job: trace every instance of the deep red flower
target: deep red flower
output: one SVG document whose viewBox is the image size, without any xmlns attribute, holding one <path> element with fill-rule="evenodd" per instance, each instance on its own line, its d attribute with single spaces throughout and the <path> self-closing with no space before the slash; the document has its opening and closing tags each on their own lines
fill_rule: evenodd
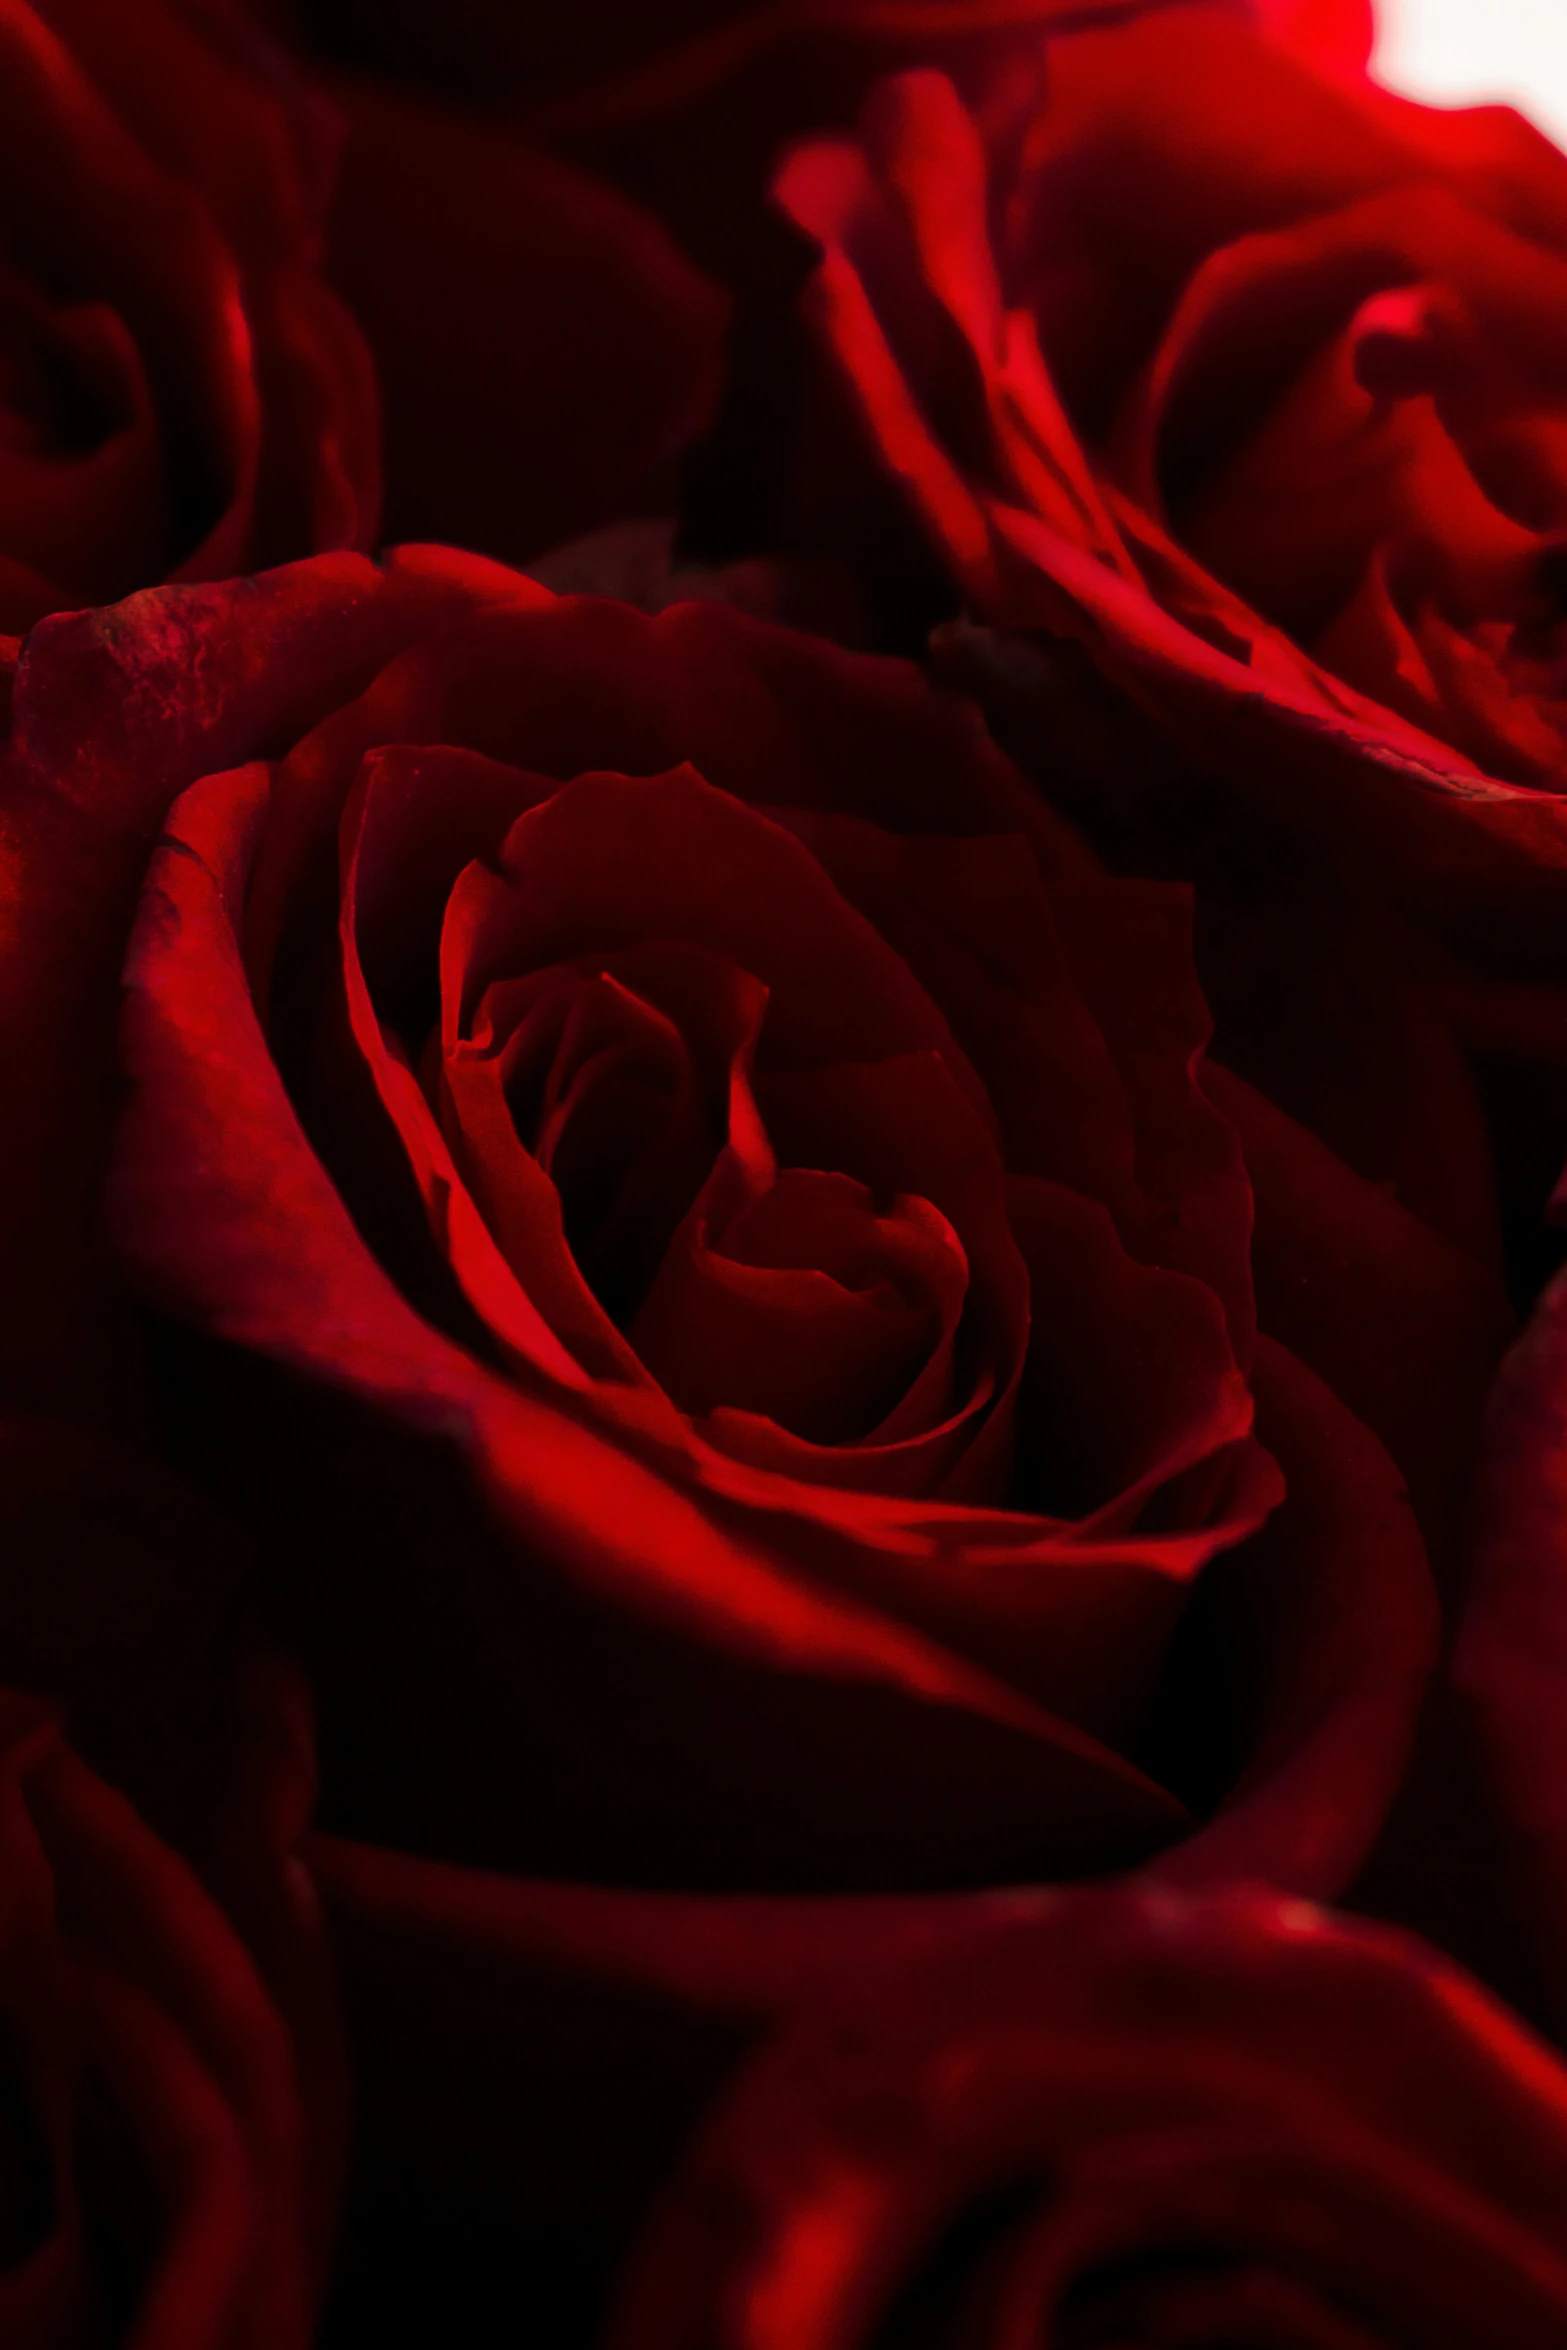
<svg viewBox="0 0 1567 2350">
<path fill-rule="evenodd" d="M 499 569 L 426 553 L 354 582 L 298 571 L 310 664 L 342 663 L 342 708 L 186 793 L 151 866 L 127 976 L 127 1104 L 110 1204 L 120 1246 L 144 1292 L 226 1346 L 202 1387 L 247 1396 L 217 1442 L 224 1476 L 252 1451 L 273 1593 L 323 1684 L 329 1818 L 465 1857 L 642 1882 L 933 1885 L 1096 1868 L 1180 1841 L 1184 1870 L 1246 1867 L 1310 1889 L 1344 1882 L 1398 1774 L 1431 1626 L 1418 1539 L 1387 1457 L 1321 1380 L 1253 1323 L 1252 1188 L 1234 1127 L 1199 1082 L 1205 1017 L 1189 971 L 1180 893 L 1108 880 L 953 703 L 904 666 L 860 659 L 723 610 L 559 600 Z M 1289 1335 L 1397 1419 L 1417 1479 L 1461 1454 L 1497 1327 L 1483 1282 L 1240 1085 L 1212 1076 L 1258 1167 L 1259 1255 Z M 119 632 L 234 627 L 234 590 L 119 615 Z M 236 1391 L 236 1349 L 290 1375 Z M 354 669 L 381 624 L 387 661 L 365 691 Z"/>
<path fill-rule="evenodd" d="M 1391 97 L 1364 78 L 1370 12 L 1359 5 L 1249 11 L 1194 0 L 1046 35 L 966 103 L 948 79 L 923 70 L 881 84 L 854 135 L 803 145 L 780 168 L 779 199 L 823 250 L 809 302 L 883 471 L 896 478 L 975 614 L 1000 627 L 1073 637 L 1204 763 L 1239 779 L 1246 802 L 1334 849 L 1524 977 L 1556 938 L 1567 844 L 1563 611 L 1557 544 L 1567 500 L 1567 354 L 1558 329 L 1567 285 L 1567 162 L 1510 110 L 1432 111 Z M 1491 1005 L 1518 1032 L 1526 1006 Z"/>
</svg>

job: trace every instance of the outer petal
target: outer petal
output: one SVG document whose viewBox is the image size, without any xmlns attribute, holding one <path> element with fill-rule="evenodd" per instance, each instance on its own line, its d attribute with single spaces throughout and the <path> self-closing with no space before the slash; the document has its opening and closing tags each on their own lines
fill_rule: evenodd
<svg viewBox="0 0 1567 2350">
<path fill-rule="evenodd" d="M 1259 1432 L 1283 1468 L 1291 1501 L 1250 1544 L 1215 1564 L 1202 1591 L 1192 1629 L 1226 1661 L 1246 1763 L 1211 1823 L 1155 1866 L 1170 1881 L 1192 1885 L 1260 1877 L 1328 1897 L 1341 1891 L 1369 1852 L 1408 1767 L 1419 1708 L 1436 1655 L 1440 1621 L 1423 1546 L 1393 1462 L 1332 1394 L 1281 1347 L 1262 1339 L 1255 1373 Z M 1211 1737 L 1217 1710 L 1206 1656 L 1188 1698 Z"/>
<path fill-rule="evenodd" d="M 304 2350 L 321 2281 L 307 2202 L 304 2125 L 295 2047 L 242 1942 L 186 1865 L 145 1827 L 125 1799 L 82 1765 L 40 1707 L 8 1695 L 0 1703 L 6 1753 L 0 1800 L 7 1900 L 0 1936 L 7 2030 L 58 2169 L 51 2233 L 0 2285 L 8 2332 L 26 2344 L 72 2338 L 102 2291 L 98 2248 L 108 2244 L 128 2257 L 116 2287 L 131 2294 L 136 2341 L 158 2350 Z M 113 2116 L 109 2161 L 91 2141 L 92 2101 Z"/>
<path fill-rule="evenodd" d="M 1420 1945 L 1242 1894 L 1192 1905 L 1133 1893 L 1076 1895 L 1032 1918 L 955 1934 L 947 1952 L 854 1985 L 776 2041 L 725 2098 L 649 2228 L 608 2337 L 614 2345 L 747 2346 L 810 2340 L 848 2350 L 912 2303 L 942 2342 L 1052 2340 L 1067 2311 L 1113 2338 L 1272 2339 L 1331 2344 L 1417 2338 L 1457 2350 L 1548 2339 L 1567 2311 L 1567 2270 L 1561 2258 L 1567 2082 L 1555 2062 L 1462 1976 Z M 1269 2304 L 1295 2323 L 1253 2331 Z"/>
<path fill-rule="evenodd" d="M 0 1370 L 11 1394 L 35 1410 L 64 1395 L 92 1399 L 110 1370 L 106 1298 L 92 1243 L 96 1188 L 110 1109 L 115 992 L 138 885 L 169 802 L 197 774 L 285 744 L 374 673 L 431 615 L 481 599 L 460 559 L 408 554 L 380 573 L 358 557 L 327 558 L 219 590 L 155 590 L 107 612 L 52 618 L 33 633 L 14 672 L 9 729 L 0 761 L 0 877 L 7 913 L 0 949 L 0 1084 L 28 1151 L 9 1154 L 0 1184 L 0 1239 L 8 1301 Z"/>
<path fill-rule="evenodd" d="M 569 2312 L 589 2306 L 700 2109 L 770 2024 L 781 2040 L 738 2078 L 656 2215 L 621 2316 L 626 2340 L 703 2340 L 704 2283 L 739 2285 L 765 2237 L 781 2254 L 810 2170 L 884 2182 L 882 2247 L 911 2283 L 931 2242 L 1008 2179 L 1056 2182 L 1040 2219 L 1067 2227 L 1077 2179 L 1091 2193 L 1094 2143 L 1124 2139 L 1182 2167 L 1220 2154 L 1227 2116 L 1312 2142 L 1318 2210 L 1379 2147 L 1387 2187 L 1433 2196 L 1450 2221 L 1491 2208 L 1479 2237 L 1515 2249 L 1523 2278 L 1562 2291 L 1556 2245 L 1567 2188 L 1567 2112 L 1559 2065 L 1457 1971 L 1416 1943 L 1257 1894 L 1007 1892 L 920 1900 L 715 1900 L 503 1879 L 324 1838 L 311 1851 L 338 1935 L 372 2129 L 347 2248 L 347 2291 L 356 2309 L 519 2303 L 519 2259 L 530 2298 Z M 1268 2181 L 1233 2178 L 1205 2203 L 1208 2252 L 1234 2252 L 1270 2226 Z M 1346 2230 L 1352 2258 L 1388 2266 L 1372 2293 L 1397 2333 L 1414 2283 L 1368 2216 Z M 841 2268 L 785 2264 L 803 2292 L 880 2259 L 842 2202 Z M 1146 2206 L 1130 2170 L 1096 2174 L 1132 2240 Z M 815 2304 L 785 2339 L 829 2340 L 848 2309 Z M 1483 2301 L 1461 2343 L 1488 2341 Z M 1011 2071 L 1013 2126 L 1000 2119 Z"/>
</svg>

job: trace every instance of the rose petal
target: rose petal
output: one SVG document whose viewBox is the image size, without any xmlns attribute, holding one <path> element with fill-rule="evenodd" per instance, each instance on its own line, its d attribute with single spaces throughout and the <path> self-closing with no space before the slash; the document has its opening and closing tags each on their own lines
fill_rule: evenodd
<svg viewBox="0 0 1567 2350">
<path fill-rule="evenodd" d="M 766 1520 L 704 1510 L 630 1450 L 560 1407 L 502 1382 L 417 1319 L 365 1251 L 290 1113 L 246 995 L 233 927 L 249 845 L 230 805 L 264 808 L 257 778 L 242 774 L 196 787 L 174 820 L 181 846 L 162 850 L 131 966 L 126 1046 L 140 1101 L 124 1123 L 112 1204 L 121 1244 L 141 1274 L 213 1330 L 370 1402 L 408 1429 L 449 1432 L 467 1453 L 496 1517 L 561 1584 L 549 1608 L 570 1651 L 588 1595 L 595 1643 L 608 1637 L 602 1594 L 613 1590 L 639 1644 L 673 1641 L 661 1671 L 692 1684 L 692 1703 L 660 1719 L 661 1783 L 617 1769 L 615 1804 L 641 1786 L 664 1815 L 657 1834 L 699 1832 L 721 1850 L 739 1823 L 680 1800 L 681 1767 L 668 1743 L 680 1720 L 707 1725 L 735 1701 L 754 1723 L 758 1672 L 770 1706 L 805 1710 L 833 1796 L 847 1866 L 867 1866 L 867 1833 L 886 1834 L 885 1795 L 867 1784 L 862 1816 L 851 1815 L 829 1756 L 845 1734 L 861 1745 L 866 1708 L 883 1722 L 873 1743 L 906 1796 L 913 1767 L 953 1794 L 972 1772 L 1011 1777 L 1027 1815 L 1100 1840 L 1142 1839 L 1170 1814 L 1164 1798 L 1119 1758 L 915 1634 L 797 1574 L 770 1547 Z M 524 1674 L 541 1664 L 535 1589 L 525 1599 L 535 1632 L 515 1628 L 485 1644 Z M 854 1538 L 824 1510 L 800 1532 L 827 1560 Z M 745 1810 L 752 1762 L 767 1777 L 770 1734 L 748 1764 L 736 1742 L 725 1783 Z M 816 1794 L 801 1787 L 809 1841 L 832 1863 Z M 469 1562 L 481 1611 L 497 1600 L 479 1541 Z M 541 1686 L 557 1693 L 585 1685 L 561 1656 Z M 442 1605 L 460 1619 L 469 1603 L 448 1587 Z M 463 1703 L 471 1726 L 483 1711 L 472 1688 Z M 777 1820 L 785 1846 L 798 1842 L 796 1823 Z M 922 1845 L 935 1826 L 928 1810 L 916 1818 Z M 613 1684 L 606 1650 L 598 1679 Z"/>
</svg>

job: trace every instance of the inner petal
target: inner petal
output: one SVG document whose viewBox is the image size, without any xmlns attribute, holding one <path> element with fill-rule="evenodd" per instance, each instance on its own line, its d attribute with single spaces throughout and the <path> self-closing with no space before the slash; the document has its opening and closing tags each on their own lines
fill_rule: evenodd
<svg viewBox="0 0 1567 2350">
<path fill-rule="evenodd" d="M 566 1244 L 581 1276 L 613 1322 L 624 1328 L 709 1171 L 728 1126 L 736 1061 L 748 1062 L 767 1001 L 766 990 L 724 956 L 672 941 L 571 961 L 488 986 L 476 1008 L 472 1032 L 442 1055 L 434 1038 L 427 1075 L 440 1068 L 437 1105 L 450 1146 L 468 1170 L 507 1256 L 524 1244 L 509 1206 L 547 1182 L 557 1195 Z"/>
<path fill-rule="evenodd" d="M 811 1473 L 870 1490 L 1005 1492 L 1013 1402 L 1027 1339 L 1027 1275 L 1009 1234 L 996 1144 L 971 1072 L 903 957 L 843 894 L 808 846 L 774 820 L 715 791 L 689 769 L 645 779 L 594 772 L 562 786 L 512 824 L 498 860 L 469 862 L 447 896 L 439 954 L 440 1016 L 421 1074 L 453 1160 L 517 1280 L 579 1355 L 660 1387 L 728 1455 L 777 1469 L 781 1453 L 814 1455 Z"/>
<path fill-rule="evenodd" d="M 643 1360 L 682 1408 L 700 1417 L 722 1408 L 757 1414 L 818 1445 L 854 1444 L 874 1434 L 914 1386 L 960 1315 L 969 1275 L 962 1245 L 944 1217 L 927 1201 L 900 1196 L 881 1214 L 868 1188 L 843 1175 L 789 1167 L 725 1218 L 722 1183 L 715 1183 L 697 1204 L 668 1254 L 630 1334 Z M 926 1407 L 937 1420 L 951 1401 L 946 1391 Z"/>
<path fill-rule="evenodd" d="M 591 1288 L 618 1323 L 633 1306 L 710 1165 L 718 1141 L 689 1045 L 673 1021 L 608 972 L 544 992 L 512 1034 L 501 1054 L 503 1082 L 518 1134 L 560 1195 L 567 1241 Z"/>
<path fill-rule="evenodd" d="M 1536 534 L 1498 509 L 1476 478 L 1445 417 L 1459 331 L 1439 290 L 1426 288 L 1380 293 L 1363 303 L 1347 327 L 1320 351 L 1238 449 L 1179 502 L 1172 517 L 1179 537 L 1209 569 L 1309 646 L 1353 597 L 1375 549 L 1387 549 L 1391 574 L 1405 592 L 1424 591 L 1463 619 L 1521 611 L 1531 600 L 1541 552 Z M 1374 693 L 1375 680 L 1352 680 Z"/>
</svg>

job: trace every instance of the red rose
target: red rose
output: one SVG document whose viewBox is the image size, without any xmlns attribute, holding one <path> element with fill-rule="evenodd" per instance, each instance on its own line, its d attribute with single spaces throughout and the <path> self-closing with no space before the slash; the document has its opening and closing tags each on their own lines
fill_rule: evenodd
<svg viewBox="0 0 1567 2350">
<path fill-rule="evenodd" d="M 69 1749 L 46 1706 L 8 1693 L 0 1696 L 0 1871 L 7 1889 L 0 1996 L 7 2058 L 0 2094 L 0 2331 L 20 2347 L 123 2337 L 151 2350 L 278 2350 L 309 2341 L 329 2214 L 310 2177 L 325 2140 L 310 2149 L 292 2039 L 245 1946 L 188 1867 Z"/>
<path fill-rule="evenodd" d="M 257 733 L 259 758 L 207 777 L 170 813 L 126 973 L 128 1098 L 109 1203 L 120 1248 L 145 1294 L 213 1339 L 174 1402 L 264 1546 L 263 1581 L 321 1687 L 328 1822 L 461 1858 L 638 1883 L 928 1886 L 1097 1868 L 1170 1846 L 1187 1874 L 1236 1866 L 1316 1889 L 1345 1881 L 1399 1773 L 1431 1623 L 1420 1549 L 1391 1464 L 1325 1384 L 1253 1324 L 1250 1227 L 1281 1325 L 1386 1418 L 1430 1509 L 1465 1446 L 1498 1331 L 1490 1292 L 1460 1260 L 1235 1082 L 1209 1073 L 1248 1146 L 1197 1082 L 1204 1029 L 1176 891 L 1109 882 L 954 703 L 915 674 L 700 605 L 650 619 L 453 557 L 412 552 L 378 577 L 307 566 L 258 586 L 309 608 L 293 658 L 320 679 L 340 662 L 343 704 L 309 733 Z M 100 623 L 120 644 L 190 627 L 232 642 L 250 588 L 164 598 Z M 61 637 L 18 682 L 19 709 L 62 689 L 87 640 Z M 118 789 L 160 789 L 119 749 Z M 359 691 L 378 626 L 386 665 Z"/>
<path fill-rule="evenodd" d="M 1243 10 L 1214 4 L 1146 8 L 1018 50 L 968 105 L 940 74 L 913 72 L 876 89 L 856 135 L 800 147 L 776 180 L 783 206 L 823 249 L 810 306 L 884 471 L 897 479 L 962 593 L 985 622 L 1081 640 L 1113 680 L 1294 833 L 1324 839 L 1408 903 L 1435 910 L 1523 977 L 1531 950 L 1551 977 L 1567 854 L 1556 544 L 1566 500 L 1567 353 L 1556 327 L 1567 291 L 1567 161 L 1507 109 L 1437 113 L 1391 97 L 1363 77 L 1370 11 L 1355 5 Z M 1516 1031 L 1528 1006 L 1491 1005 Z"/>
<path fill-rule="evenodd" d="M 96 0 L 11 1 L 0 13 L 0 113 L 6 150 L 7 278 L 0 503 L 0 628 L 18 631 L 52 608 L 108 601 L 154 579 L 218 577 L 311 550 L 368 544 L 374 530 L 376 491 L 374 389 L 361 339 L 317 270 L 329 133 L 285 68 L 220 14 L 153 1 L 130 12 Z"/>
<path fill-rule="evenodd" d="M 1468 1979 L 1418 1943 L 1244 1892 L 1196 1903 L 1118 1891 L 1026 1902 L 953 1933 L 946 1949 L 871 1975 L 783 2033 L 728 2092 L 655 2216 L 607 2333 L 612 2350 L 760 2350 L 763 2344 L 921 2342 L 1276 2344 L 1315 2350 L 1533 2350 L 1567 2328 L 1567 2073 Z"/>
<path fill-rule="evenodd" d="M 544 11 L 481 0 L 249 0 L 331 88 L 351 123 L 330 235 L 333 268 L 374 348 L 386 409 L 387 536 L 447 539 L 514 562 L 629 513 L 671 514 L 680 503 L 691 544 L 714 558 L 747 551 L 761 468 L 732 442 L 731 413 L 768 417 L 764 440 L 786 438 L 799 402 L 799 358 L 791 318 L 801 242 L 782 228 L 767 201 L 767 167 L 787 138 L 848 121 L 875 76 L 917 59 L 970 67 L 1083 0 L 836 0 L 802 9 L 760 0 L 668 0 L 654 9 L 613 0 Z M 720 370 L 713 278 L 733 304 Z M 677 482 L 670 454 L 700 431 L 699 453 Z M 547 440 L 547 461 L 529 458 L 535 435 Z"/>
</svg>

